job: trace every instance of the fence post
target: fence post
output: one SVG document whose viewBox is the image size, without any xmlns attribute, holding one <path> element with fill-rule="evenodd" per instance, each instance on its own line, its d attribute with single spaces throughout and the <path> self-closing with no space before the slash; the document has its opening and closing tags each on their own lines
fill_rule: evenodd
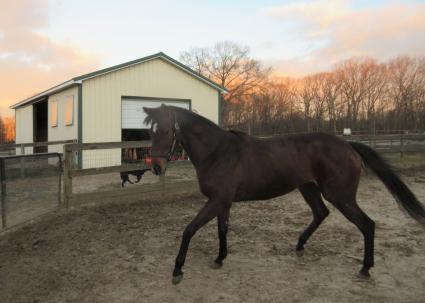
<svg viewBox="0 0 425 303">
<path fill-rule="evenodd" d="M 58 208 L 60 208 L 62 204 L 62 184 L 63 168 L 63 158 L 59 153 L 58 158 L 59 179 L 58 182 Z"/>
<path fill-rule="evenodd" d="M 25 176 L 25 163 L 24 165 L 25 161 L 25 159 L 23 156 L 20 160 L 20 170 L 21 178 L 24 178 Z M 26 145 L 22 144 L 20 146 L 20 154 L 23 155 L 25 154 L 25 146 Z"/>
<path fill-rule="evenodd" d="M 1 209 L 2 225 L 2 229 L 5 229 L 7 225 L 6 220 L 6 189 L 5 176 L 4 159 L 2 162 L 0 159 L 0 172 L 1 192 Z"/>
<path fill-rule="evenodd" d="M 63 206 L 68 209 L 70 199 L 72 194 L 72 178 L 70 173 L 73 167 L 73 155 L 72 151 L 68 147 L 65 143 L 63 147 L 64 163 L 63 177 L 64 189 Z"/>
<path fill-rule="evenodd" d="M 401 134 L 400 137 L 400 156 L 401 160 L 403 158 L 404 150 L 404 141 L 403 134 Z"/>
</svg>

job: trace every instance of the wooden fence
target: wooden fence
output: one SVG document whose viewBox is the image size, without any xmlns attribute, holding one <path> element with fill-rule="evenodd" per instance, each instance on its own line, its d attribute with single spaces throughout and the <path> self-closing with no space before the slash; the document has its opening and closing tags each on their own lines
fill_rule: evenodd
<svg viewBox="0 0 425 303">
<path fill-rule="evenodd" d="M 25 149 L 27 147 L 45 147 L 55 145 L 60 145 L 65 144 L 74 143 L 77 141 L 75 140 L 62 140 L 58 141 L 49 141 L 43 142 L 21 143 L 0 144 L 0 152 L 3 151 L 7 152 L 8 155 L 15 155 L 17 150 L 19 150 L 20 154 L 22 155 L 26 154 Z"/>
<path fill-rule="evenodd" d="M 394 135 L 357 135 L 342 137 L 348 141 L 352 141 L 359 142 L 366 144 L 372 147 L 381 154 L 390 153 L 395 154 L 393 153 L 399 154 L 401 158 L 407 153 L 425 153 L 425 134 L 396 134 Z"/>
<path fill-rule="evenodd" d="M 130 188 L 122 188 L 103 191 L 99 191 L 87 193 L 73 193 L 73 178 L 77 177 L 119 172 L 149 168 L 144 162 L 132 163 L 122 163 L 121 165 L 93 168 L 80 168 L 75 162 L 75 152 L 81 152 L 85 150 L 102 150 L 122 148 L 147 148 L 151 146 L 151 141 L 127 141 L 125 142 L 91 143 L 71 144 L 64 145 L 64 164 L 63 181 L 64 185 L 63 206 L 67 207 L 72 203 L 74 206 L 78 201 L 91 200 L 100 200 L 106 198 L 123 197 L 125 196 L 140 195 L 140 193 L 158 191 L 172 190 L 187 185 L 194 186 L 198 182 L 192 181 L 177 182 L 176 184 L 168 183 L 165 176 L 161 176 L 159 182 L 155 184 L 145 184 L 141 186 Z M 177 162 L 169 164 L 173 166 L 183 162 Z"/>
<path fill-rule="evenodd" d="M 182 188 L 184 182 L 179 182 L 175 185 L 167 181 L 165 177 L 160 178 L 160 182 L 156 184 L 144 184 L 144 186 L 139 186 L 130 188 L 106 190 L 101 192 L 81 193 L 74 193 L 73 188 L 73 178 L 77 177 L 110 173 L 116 173 L 124 171 L 143 169 L 148 167 L 145 163 L 141 162 L 137 163 L 121 163 L 121 165 L 93 168 L 82 169 L 77 164 L 75 154 L 80 153 L 86 150 L 101 150 L 131 148 L 146 148 L 151 146 L 151 141 L 138 141 L 95 143 L 78 143 L 74 140 L 63 140 L 58 141 L 0 145 L 0 150 L 11 149 L 20 149 L 21 153 L 25 153 L 25 147 L 31 147 L 55 145 L 63 144 L 64 173 L 63 174 L 63 194 L 62 205 L 68 207 L 70 203 L 80 200 L 88 199 L 92 200 L 107 197 L 114 197 L 140 194 L 141 192 L 152 191 L 163 191 L 167 185 L 167 190 L 171 190 L 173 187 Z M 342 137 L 348 141 L 352 141 L 361 142 L 369 145 L 381 153 L 385 153 L 400 154 L 400 157 L 407 153 L 425 153 L 425 134 L 399 134 L 395 135 L 357 135 Z M 184 181 L 193 185 L 194 181 Z"/>
<path fill-rule="evenodd" d="M 64 187 L 63 204 L 66 208 L 71 203 L 75 204 L 79 200 L 95 200 L 110 197 L 121 197 L 131 195 L 137 195 L 142 192 L 153 191 L 164 191 L 166 186 L 168 191 L 174 188 L 181 188 L 185 182 L 177 182 L 177 185 L 171 182 L 167 183 L 166 178 L 162 176 L 159 183 L 152 185 L 144 184 L 144 186 L 138 187 L 120 189 L 116 189 L 99 192 L 83 193 L 73 193 L 73 178 L 77 177 L 134 170 L 148 168 L 146 164 L 142 162 L 131 164 L 124 164 L 113 166 L 83 169 L 78 167 L 75 162 L 75 152 L 79 153 L 85 150 L 102 150 L 122 148 L 146 148 L 151 146 L 151 141 L 129 141 L 123 142 L 68 144 L 64 145 Z M 348 141 L 352 141 L 361 142 L 369 145 L 381 153 L 399 153 L 401 158 L 405 153 L 416 152 L 425 153 L 425 135 L 378 135 L 374 136 L 366 135 L 357 135 L 353 136 L 342 137 Z M 195 185 L 194 181 L 189 182 L 185 181 L 189 185 Z"/>
</svg>

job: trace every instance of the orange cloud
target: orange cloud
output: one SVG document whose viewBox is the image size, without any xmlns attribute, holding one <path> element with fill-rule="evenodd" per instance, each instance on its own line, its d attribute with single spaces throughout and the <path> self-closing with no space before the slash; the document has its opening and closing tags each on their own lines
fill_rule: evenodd
<svg viewBox="0 0 425 303">
<path fill-rule="evenodd" d="M 48 15 L 47 17 L 48 0 L 21 0 L 19 1 L 0 1 L 0 8 L 0 114 L 4 116 L 13 114 L 9 106 L 23 99 L 79 74 L 93 70 L 99 66 L 99 62 L 94 55 L 87 54 L 74 45 L 57 43 L 44 35 L 37 33 L 37 30 L 47 26 Z"/>
<path fill-rule="evenodd" d="M 314 72 L 326 66 L 329 67 L 338 62 L 354 56 L 367 56 L 382 59 L 386 59 L 400 55 L 422 56 L 425 52 L 425 3 L 390 3 L 380 7 L 357 9 L 352 8 L 352 1 L 319 0 L 312 2 L 299 2 L 282 6 L 271 7 L 264 10 L 265 14 L 273 18 L 284 21 L 290 20 L 296 23 L 296 30 L 306 39 L 318 45 L 304 58 L 295 58 L 285 61 L 276 60 L 278 72 L 285 73 L 285 62 L 290 67 L 298 63 L 306 67 L 305 73 Z"/>
</svg>

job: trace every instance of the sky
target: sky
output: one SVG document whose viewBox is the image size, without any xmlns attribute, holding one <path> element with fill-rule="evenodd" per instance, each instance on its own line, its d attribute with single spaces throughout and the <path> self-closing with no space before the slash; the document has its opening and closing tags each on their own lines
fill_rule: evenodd
<svg viewBox="0 0 425 303">
<path fill-rule="evenodd" d="M 209 47 L 220 41 L 228 40 L 250 47 L 251 55 L 273 69 L 275 74 L 296 77 L 332 68 L 334 64 L 354 56 L 368 56 L 384 60 L 400 55 L 421 56 L 425 55 L 425 1 L 306 0 L 294 1 L 261 0 L 257 1 L 243 0 L 217 0 L 213 1 L 193 0 L 166 1 L 124 0 L 116 1 L 98 0 L 0 0 L 0 116 L 14 115 L 9 106 L 50 87 L 78 75 L 152 54 L 161 51 L 177 59 L 182 51 L 195 47 Z"/>
</svg>

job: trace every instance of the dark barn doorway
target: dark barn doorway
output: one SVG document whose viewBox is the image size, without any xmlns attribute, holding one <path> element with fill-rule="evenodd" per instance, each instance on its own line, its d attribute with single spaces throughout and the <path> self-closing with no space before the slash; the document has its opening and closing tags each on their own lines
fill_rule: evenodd
<svg viewBox="0 0 425 303">
<path fill-rule="evenodd" d="M 149 153 L 149 149 L 145 148 L 123 148 L 122 151 L 122 163 L 130 163 L 140 161 L 144 159 Z M 122 141 L 139 141 L 150 140 L 150 137 L 148 129 L 122 129 Z"/>
<path fill-rule="evenodd" d="M 34 142 L 48 142 L 48 104 L 47 99 L 42 101 L 38 102 L 33 105 L 33 136 Z M 37 147 L 34 147 L 34 153 L 40 153 L 47 152 L 47 146 L 41 146 Z"/>
</svg>

